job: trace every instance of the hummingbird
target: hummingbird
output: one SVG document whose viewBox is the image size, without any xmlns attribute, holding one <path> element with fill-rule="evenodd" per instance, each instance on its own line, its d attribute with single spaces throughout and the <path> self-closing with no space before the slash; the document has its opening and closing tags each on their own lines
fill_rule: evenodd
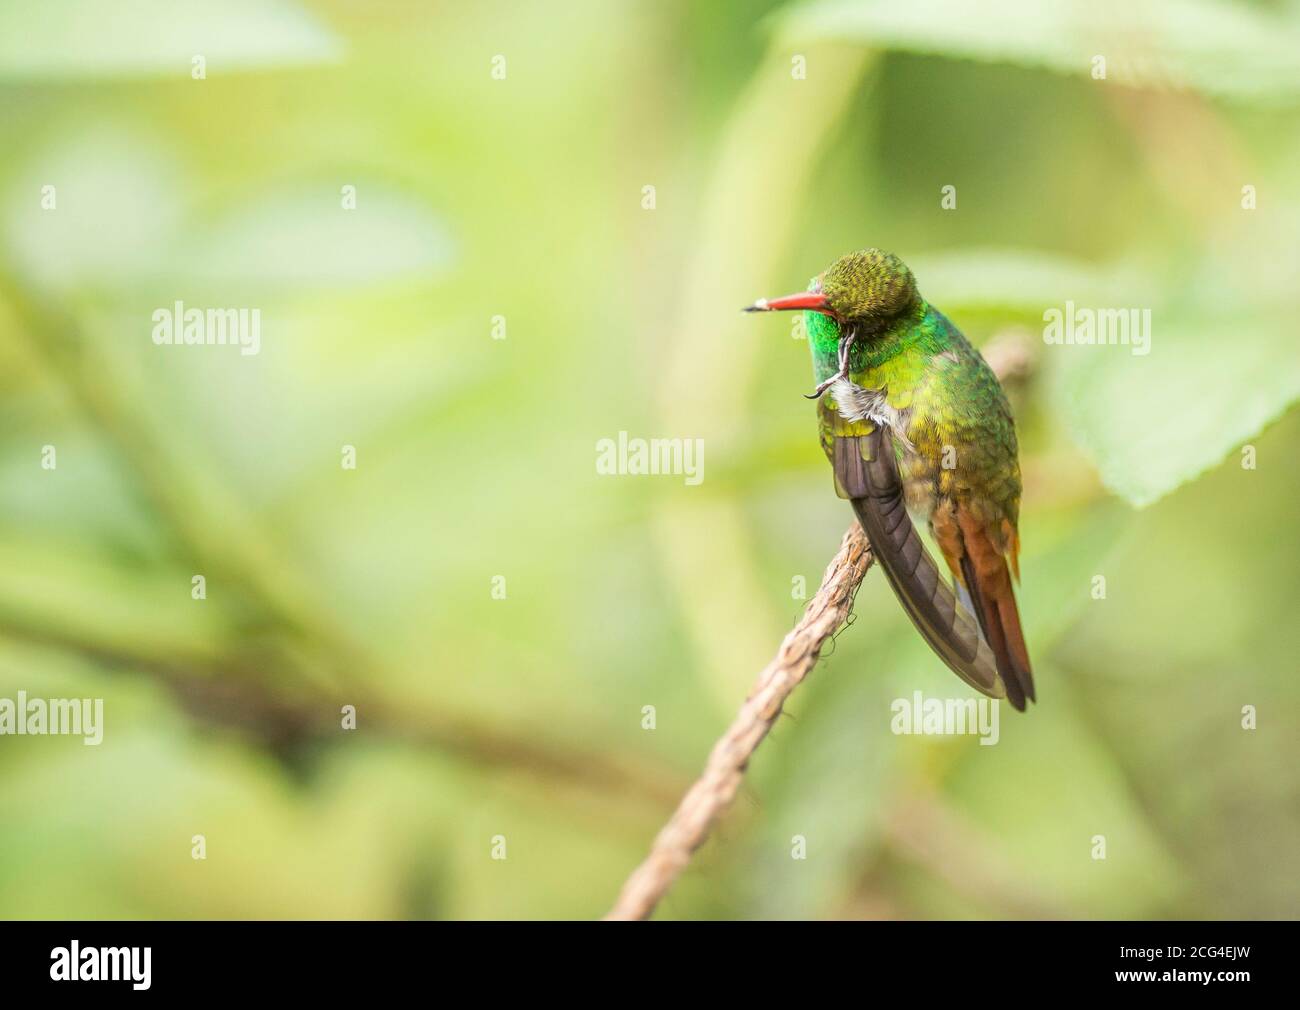
<svg viewBox="0 0 1300 1010">
<path fill-rule="evenodd" d="M 993 371 L 952 322 L 920 295 L 912 272 L 897 256 L 872 248 L 844 255 L 813 280 L 805 292 L 757 301 L 745 311 L 802 311 L 813 360 L 821 447 L 831 463 L 837 495 L 849 500 L 900 603 L 932 650 L 967 684 L 1022 711 L 1036 696 L 1013 586 L 1019 579 L 1018 511 L 1022 488 L 1015 426 L 1004 391 Z M 908 512 L 925 522 L 953 578 L 950 587 L 920 538 Z"/>
</svg>

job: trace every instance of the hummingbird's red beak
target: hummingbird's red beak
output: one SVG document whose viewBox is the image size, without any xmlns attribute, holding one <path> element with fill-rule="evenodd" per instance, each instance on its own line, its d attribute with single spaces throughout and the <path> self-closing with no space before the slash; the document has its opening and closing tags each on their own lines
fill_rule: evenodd
<svg viewBox="0 0 1300 1010">
<path fill-rule="evenodd" d="M 797 293 L 772 299 L 761 299 L 743 310 L 749 312 L 795 310 L 810 310 L 833 316 L 834 314 L 829 305 L 826 297 L 823 293 L 814 291 Z"/>
</svg>

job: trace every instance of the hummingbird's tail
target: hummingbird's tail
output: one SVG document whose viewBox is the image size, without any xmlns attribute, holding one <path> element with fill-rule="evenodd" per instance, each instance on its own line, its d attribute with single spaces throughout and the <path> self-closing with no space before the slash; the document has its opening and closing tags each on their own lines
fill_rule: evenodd
<svg viewBox="0 0 1300 1010">
<path fill-rule="evenodd" d="M 959 563 L 961 588 L 970 610 L 977 618 L 984 636 L 995 656 L 999 673 L 1005 685 L 1009 702 L 1020 711 L 1025 711 L 1026 700 L 1036 700 L 1030 663 L 1021 625 L 1009 568 L 1003 553 L 990 539 L 982 524 L 959 507 L 956 514 L 957 525 L 962 532 L 962 553 Z"/>
<path fill-rule="evenodd" d="M 1007 689 L 999 673 L 996 657 L 971 613 L 962 605 L 936 565 L 907 514 L 891 437 L 887 429 L 878 424 L 872 434 L 834 439 L 833 463 L 837 478 L 850 500 L 871 544 L 872 550 L 902 605 L 931 648 L 963 681 L 992 698 L 1007 698 Z"/>
</svg>

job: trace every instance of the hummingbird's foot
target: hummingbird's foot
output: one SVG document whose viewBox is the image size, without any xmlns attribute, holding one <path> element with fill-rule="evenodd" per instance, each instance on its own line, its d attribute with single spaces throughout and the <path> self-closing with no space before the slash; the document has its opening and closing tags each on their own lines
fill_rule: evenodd
<svg viewBox="0 0 1300 1010">
<path fill-rule="evenodd" d="M 816 400 L 820 398 L 826 390 L 842 379 L 848 379 L 849 359 L 850 351 L 856 339 L 856 327 L 853 327 L 840 341 L 838 349 L 838 359 L 839 371 L 818 385 L 812 394 L 805 394 L 805 398 Z"/>
<path fill-rule="evenodd" d="M 841 370 L 818 385 L 812 394 L 804 394 L 805 398 L 812 400 L 816 400 L 820 398 L 824 392 L 841 379 L 846 377 L 845 371 Z"/>
</svg>

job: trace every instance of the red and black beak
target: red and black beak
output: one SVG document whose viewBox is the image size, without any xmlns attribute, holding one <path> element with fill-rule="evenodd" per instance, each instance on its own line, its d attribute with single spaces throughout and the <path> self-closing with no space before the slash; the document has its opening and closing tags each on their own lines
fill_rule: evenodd
<svg viewBox="0 0 1300 1010">
<path fill-rule="evenodd" d="M 760 299 L 751 306 L 744 308 L 745 312 L 804 310 L 810 310 L 834 317 L 835 313 L 830 307 L 825 295 L 819 291 L 808 291 L 770 299 Z"/>
</svg>

